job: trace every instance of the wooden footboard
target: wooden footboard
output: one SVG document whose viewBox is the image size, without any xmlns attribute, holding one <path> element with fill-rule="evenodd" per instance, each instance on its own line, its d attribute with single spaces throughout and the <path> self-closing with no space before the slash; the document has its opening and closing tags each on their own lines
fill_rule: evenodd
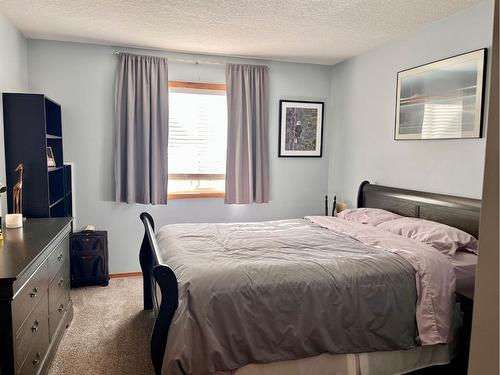
<svg viewBox="0 0 500 375">
<path fill-rule="evenodd" d="M 143 274 L 144 310 L 154 310 L 156 314 L 156 318 L 151 338 L 151 357 L 154 369 L 156 375 L 160 375 L 161 373 L 169 328 L 178 305 L 178 290 L 177 279 L 174 273 L 167 265 L 162 262 L 159 246 L 157 242 L 154 230 L 154 221 L 150 214 L 143 212 L 140 217 L 145 229 L 145 233 L 140 250 L 139 259 Z"/>
</svg>

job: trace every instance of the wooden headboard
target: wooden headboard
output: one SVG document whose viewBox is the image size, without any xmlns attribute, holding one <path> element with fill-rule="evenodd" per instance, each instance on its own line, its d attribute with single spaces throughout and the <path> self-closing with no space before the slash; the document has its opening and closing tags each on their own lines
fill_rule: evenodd
<svg viewBox="0 0 500 375">
<path fill-rule="evenodd" d="M 357 206 L 360 208 L 364 207 L 379 208 L 399 214 L 403 216 L 420 218 L 434 221 L 458 228 L 478 238 L 481 200 L 434 193 L 416 191 L 384 186 L 370 184 L 367 180 L 361 183 L 358 191 Z"/>
</svg>

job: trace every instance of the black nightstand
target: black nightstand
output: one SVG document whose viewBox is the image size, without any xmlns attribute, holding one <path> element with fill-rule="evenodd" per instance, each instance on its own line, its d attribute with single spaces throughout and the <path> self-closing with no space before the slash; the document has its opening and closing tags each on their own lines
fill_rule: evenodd
<svg viewBox="0 0 500 375">
<path fill-rule="evenodd" d="M 457 356 L 453 363 L 457 374 L 467 374 L 468 363 L 470 344 L 473 313 L 473 302 L 474 294 L 472 290 L 471 292 L 464 292 L 456 293 L 463 315 L 463 325 L 459 339 L 457 354 Z"/>
</svg>

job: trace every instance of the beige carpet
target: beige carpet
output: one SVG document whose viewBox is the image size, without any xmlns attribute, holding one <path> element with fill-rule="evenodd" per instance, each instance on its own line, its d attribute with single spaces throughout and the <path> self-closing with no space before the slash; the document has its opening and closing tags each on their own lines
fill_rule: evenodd
<svg viewBox="0 0 500 375">
<path fill-rule="evenodd" d="M 49 375 L 105 375 L 137 375 L 154 373 L 150 362 L 149 351 L 149 339 L 153 322 L 151 313 L 142 310 L 142 278 L 112 279 L 108 287 L 88 287 L 71 290 L 71 294 L 74 305 L 74 318 L 64 335 L 49 371 Z"/>
</svg>

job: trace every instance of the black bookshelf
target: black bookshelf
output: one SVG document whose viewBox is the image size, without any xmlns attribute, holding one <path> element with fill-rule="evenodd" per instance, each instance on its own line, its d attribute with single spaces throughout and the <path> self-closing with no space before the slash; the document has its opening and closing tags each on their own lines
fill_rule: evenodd
<svg viewBox="0 0 500 375">
<path fill-rule="evenodd" d="M 71 165 L 64 165 L 61 107 L 58 103 L 41 94 L 3 93 L 4 136 L 5 148 L 6 181 L 8 188 L 7 200 L 9 213 L 13 211 L 12 188 L 17 181 L 18 175 L 15 171 L 16 166 L 20 163 L 24 165 L 23 192 L 23 215 L 27 217 L 63 217 L 72 216 Z M 48 168 L 47 157 L 47 147 L 51 147 L 55 161 L 55 166 Z"/>
</svg>

